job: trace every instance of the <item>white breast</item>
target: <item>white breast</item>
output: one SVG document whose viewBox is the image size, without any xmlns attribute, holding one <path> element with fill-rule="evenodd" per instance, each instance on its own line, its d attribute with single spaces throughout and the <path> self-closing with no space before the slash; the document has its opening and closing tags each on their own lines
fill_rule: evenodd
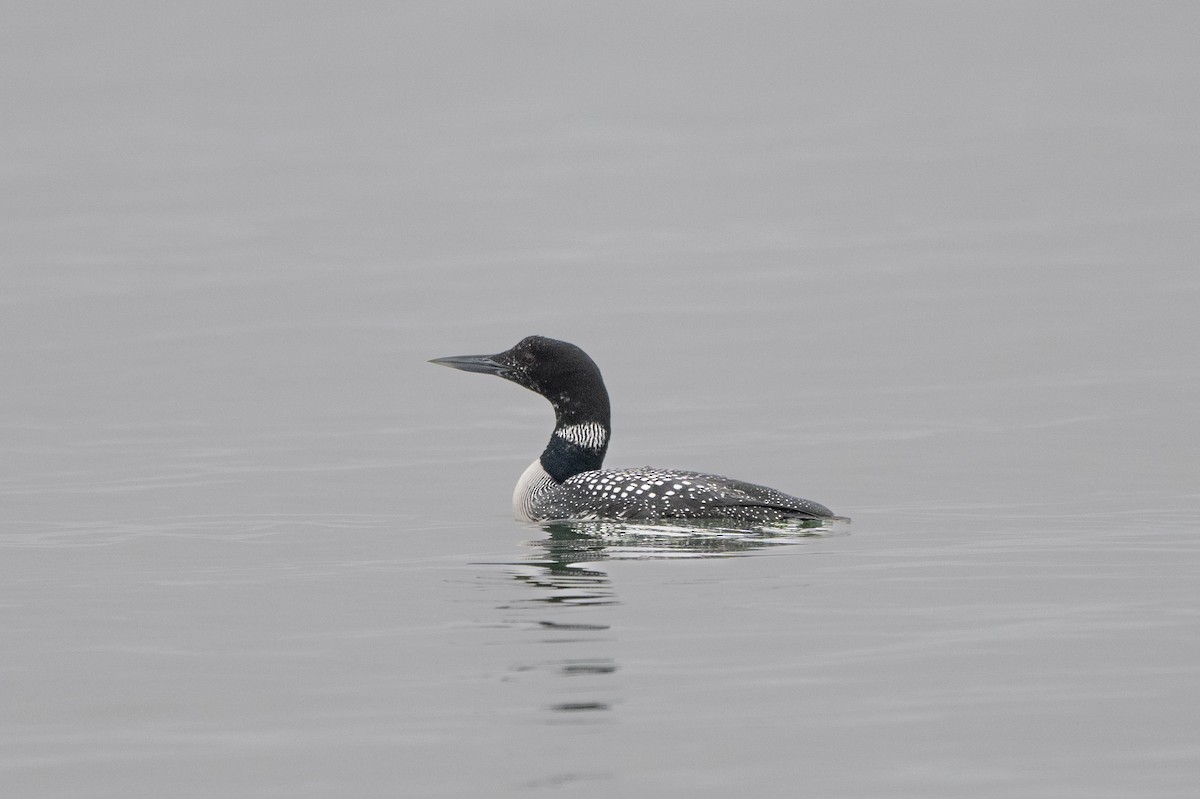
<svg viewBox="0 0 1200 799">
<path fill-rule="evenodd" d="M 513 509 L 515 517 L 520 521 L 535 521 L 532 512 L 532 501 L 535 495 L 550 485 L 555 484 L 553 480 L 543 468 L 539 458 L 532 463 L 524 472 L 516 485 L 513 496 Z"/>
</svg>

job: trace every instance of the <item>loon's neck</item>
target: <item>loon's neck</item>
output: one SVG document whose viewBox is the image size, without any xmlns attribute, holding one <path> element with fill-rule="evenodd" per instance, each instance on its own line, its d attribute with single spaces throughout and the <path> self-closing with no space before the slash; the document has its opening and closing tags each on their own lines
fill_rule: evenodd
<svg viewBox="0 0 1200 799">
<path fill-rule="evenodd" d="M 601 468 L 610 438 L 610 409 L 608 396 L 602 382 L 598 381 L 598 385 L 591 386 L 581 399 L 565 393 L 555 397 L 548 397 L 556 411 L 556 427 L 540 458 L 541 466 L 551 478 L 560 483 L 577 474 Z"/>
<path fill-rule="evenodd" d="M 608 427 L 595 422 L 557 427 L 540 457 L 541 466 L 551 478 L 560 483 L 573 476 L 582 472 L 600 469 L 605 456 L 609 439 Z"/>
</svg>

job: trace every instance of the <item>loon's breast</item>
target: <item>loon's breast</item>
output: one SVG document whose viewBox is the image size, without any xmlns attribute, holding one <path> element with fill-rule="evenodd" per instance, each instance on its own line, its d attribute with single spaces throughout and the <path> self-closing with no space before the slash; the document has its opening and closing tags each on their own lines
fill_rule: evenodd
<svg viewBox="0 0 1200 799">
<path fill-rule="evenodd" d="M 560 483 L 553 480 L 537 460 L 522 475 L 513 494 L 514 514 L 525 521 L 607 519 L 650 520 L 657 519 L 724 519 L 752 523 L 768 523 L 791 519 L 833 517 L 832 511 L 817 503 L 792 496 L 764 486 L 705 473 L 648 467 L 588 471 L 575 475 Z"/>
</svg>

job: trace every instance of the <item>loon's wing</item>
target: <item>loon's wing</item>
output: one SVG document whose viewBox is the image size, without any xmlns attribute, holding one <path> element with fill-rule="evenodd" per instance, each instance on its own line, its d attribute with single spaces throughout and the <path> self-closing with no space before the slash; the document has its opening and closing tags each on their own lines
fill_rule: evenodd
<svg viewBox="0 0 1200 799">
<path fill-rule="evenodd" d="M 710 474 L 647 467 L 636 469 L 599 470 L 580 473 L 545 491 L 536 501 L 536 511 L 541 518 L 570 519 L 647 519 L 660 518 L 705 519 L 733 518 L 748 521 L 769 521 L 784 518 L 820 518 L 833 516 L 830 510 L 814 502 L 789 495 L 767 487 Z"/>
<path fill-rule="evenodd" d="M 745 499 L 741 498 L 730 492 L 717 503 L 723 506 L 753 506 L 777 509 L 787 516 L 821 518 L 834 516 L 832 511 L 819 503 L 784 493 L 769 487 L 737 480 L 728 480 L 728 485 L 744 495 Z"/>
</svg>

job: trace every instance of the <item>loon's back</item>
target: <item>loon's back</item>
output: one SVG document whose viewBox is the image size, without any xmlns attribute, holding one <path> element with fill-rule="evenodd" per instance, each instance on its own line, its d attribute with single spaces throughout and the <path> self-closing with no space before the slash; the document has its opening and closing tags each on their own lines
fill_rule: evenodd
<svg viewBox="0 0 1200 799">
<path fill-rule="evenodd" d="M 558 483 L 550 479 L 519 483 L 514 498 L 514 512 L 528 520 L 557 520 L 612 519 L 637 520 L 668 519 L 722 519 L 751 524 L 769 524 L 791 519 L 812 519 L 832 517 L 834 513 L 818 503 L 789 495 L 768 487 L 715 475 L 697 472 L 644 467 L 638 468 L 585 471 Z M 541 465 L 537 461 L 530 469 Z"/>
</svg>

